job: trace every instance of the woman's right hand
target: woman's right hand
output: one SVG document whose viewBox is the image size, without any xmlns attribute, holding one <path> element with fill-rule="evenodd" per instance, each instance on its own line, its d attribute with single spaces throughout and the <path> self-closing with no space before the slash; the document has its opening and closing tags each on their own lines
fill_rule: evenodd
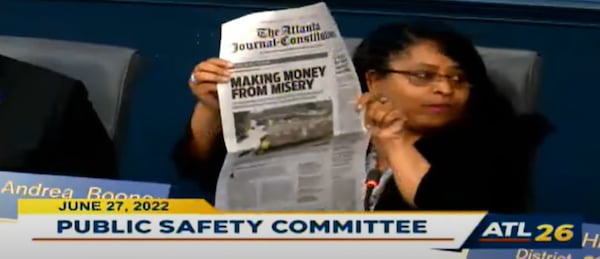
<svg viewBox="0 0 600 259">
<path fill-rule="evenodd" d="M 217 84 L 229 81 L 231 64 L 230 62 L 216 58 L 212 58 L 202 62 L 195 67 L 190 77 L 188 85 L 195 96 L 199 101 L 195 108 L 191 119 L 192 141 L 190 148 L 193 156 L 199 159 L 205 159 L 210 156 L 216 141 L 222 130 L 220 118 L 217 88 Z"/>
<path fill-rule="evenodd" d="M 214 111 L 219 111 L 219 106 L 217 90 L 217 84 L 228 82 L 231 74 L 230 69 L 233 66 L 232 63 L 222 59 L 216 58 L 212 58 L 202 62 L 195 67 L 189 81 L 189 87 L 195 96 L 203 105 Z"/>
</svg>

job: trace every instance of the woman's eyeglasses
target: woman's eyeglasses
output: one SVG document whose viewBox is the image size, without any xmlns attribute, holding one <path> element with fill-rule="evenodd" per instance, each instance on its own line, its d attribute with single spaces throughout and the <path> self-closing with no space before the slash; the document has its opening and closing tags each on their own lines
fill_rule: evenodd
<svg viewBox="0 0 600 259">
<path fill-rule="evenodd" d="M 410 83 L 416 86 L 430 86 L 438 82 L 443 79 L 446 79 L 451 86 L 461 88 L 466 88 L 471 86 L 464 76 L 460 75 L 445 75 L 430 71 L 424 71 L 426 70 L 418 71 L 413 71 L 399 70 L 387 69 L 382 72 L 390 73 L 394 73 L 403 75 L 407 77 Z"/>
</svg>

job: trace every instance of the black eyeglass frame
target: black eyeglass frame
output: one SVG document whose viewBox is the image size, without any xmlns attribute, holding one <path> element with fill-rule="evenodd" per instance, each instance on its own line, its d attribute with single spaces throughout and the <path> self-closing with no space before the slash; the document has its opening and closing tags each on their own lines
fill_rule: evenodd
<svg viewBox="0 0 600 259">
<path fill-rule="evenodd" d="M 467 79 L 458 75 L 446 75 L 428 71 L 424 71 L 414 70 L 415 71 L 407 70 L 383 69 L 385 70 L 379 70 L 380 72 L 398 74 L 406 76 L 411 84 L 421 87 L 434 85 L 432 84 L 439 81 L 443 78 L 449 82 L 451 86 L 462 88 L 469 88 L 472 86 Z M 426 73 L 429 78 L 419 75 L 422 73 Z M 423 81 L 416 81 L 421 80 Z"/>
</svg>

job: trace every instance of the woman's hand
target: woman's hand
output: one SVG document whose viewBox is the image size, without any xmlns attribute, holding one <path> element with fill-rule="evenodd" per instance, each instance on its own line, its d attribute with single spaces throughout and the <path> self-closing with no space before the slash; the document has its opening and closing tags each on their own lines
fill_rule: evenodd
<svg viewBox="0 0 600 259">
<path fill-rule="evenodd" d="M 393 146 L 404 143 L 406 139 L 406 135 L 404 131 L 404 127 L 405 117 L 400 110 L 393 105 L 386 97 L 377 96 L 369 93 L 365 93 L 359 97 L 357 104 L 357 109 L 365 109 L 365 125 L 372 135 L 372 142 L 378 153 L 378 157 L 384 158 L 383 157 L 395 148 Z"/>
<path fill-rule="evenodd" d="M 189 81 L 189 87 L 198 100 L 203 104 L 215 111 L 219 109 L 219 105 L 217 91 L 217 84 L 228 82 L 231 74 L 230 69 L 233 65 L 229 62 L 225 60 L 217 58 L 212 58 L 202 62 L 195 67 Z"/>
<path fill-rule="evenodd" d="M 188 84 L 192 92 L 199 101 L 194 110 L 191 121 L 192 139 L 190 152 L 199 159 L 207 158 L 213 149 L 213 147 L 222 130 L 219 109 L 219 105 L 217 89 L 217 84 L 228 82 L 231 74 L 230 69 L 233 65 L 229 62 L 215 57 L 199 63 L 194 69 L 190 77 Z"/>
<path fill-rule="evenodd" d="M 405 201 L 413 207 L 417 207 L 414 201 L 421 180 L 429 170 L 430 166 L 428 162 L 413 145 L 418 138 L 418 136 L 409 132 L 404 126 L 406 119 L 402 112 L 384 97 L 374 95 L 367 93 L 361 96 L 357 103 L 357 108 L 361 109 L 365 109 L 365 120 L 366 126 L 372 134 L 371 142 L 374 146 L 377 152 L 377 167 L 381 171 L 391 168 L 399 192 Z"/>
</svg>

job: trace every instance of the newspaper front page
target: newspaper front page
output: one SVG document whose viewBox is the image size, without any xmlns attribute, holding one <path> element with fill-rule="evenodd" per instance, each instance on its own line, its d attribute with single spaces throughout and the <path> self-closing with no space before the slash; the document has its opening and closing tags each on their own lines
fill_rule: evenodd
<svg viewBox="0 0 600 259">
<path fill-rule="evenodd" d="M 218 86 L 223 131 L 228 154 L 218 180 L 215 207 L 225 210 L 360 210 L 362 205 L 362 192 L 365 174 L 365 156 L 368 143 L 368 136 L 363 124 L 363 116 L 355 111 L 356 99 L 360 93 L 360 85 L 348 51 L 337 26 L 324 2 L 299 8 L 255 13 L 222 24 L 220 57 L 234 63 L 230 82 Z"/>
</svg>

